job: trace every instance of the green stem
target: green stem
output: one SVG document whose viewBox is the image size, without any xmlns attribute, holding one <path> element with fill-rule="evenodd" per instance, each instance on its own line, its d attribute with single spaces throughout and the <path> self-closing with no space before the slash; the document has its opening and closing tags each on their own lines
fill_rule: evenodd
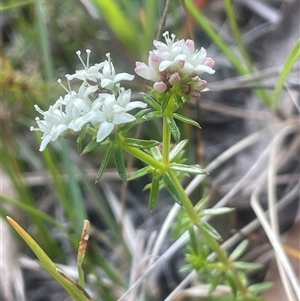
<svg viewBox="0 0 300 301">
<path fill-rule="evenodd" d="M 165 170 L 164 166 L 158 161 L 154 158 L 143 151 L 137 148 L 122 144 L 119 146 L 125 151 L 129 153 L 140 160 L 152 167 L 157 169 L 161 171 Z"/>
<path fill-rule="evenodd" d="M 236 271 L 232 265 L 230 260 L 227 256 L 226 252 L 222 249 L 220 245 L 216 240 L 216 239 L 210 236 L 207 232 L 201 225 L 202 224 L 198 224 L 197 226 L 203 236 L 210 247 L 217 255 L 219 259 L 224 265 L 227 269 L 231 271 L 231 274 L 238 289 L 242 294 L 244 297 L 247 293 L 247 289 L 243 284 L 239 278 Z"/>
<path fill-rule="evenodd" d="M 185 191 L 182 186 L 180 182 L 172 170 L 169 170 L 168 172 L 171 178 L 177 189 L 177 191 L 181 198 L 182 204 L 182 205 L 186 211 L 190 219 L 193 223 L 193 224 L 197 224 L 199 221 L 199 217 L 194 207 Z"/>
</svg>

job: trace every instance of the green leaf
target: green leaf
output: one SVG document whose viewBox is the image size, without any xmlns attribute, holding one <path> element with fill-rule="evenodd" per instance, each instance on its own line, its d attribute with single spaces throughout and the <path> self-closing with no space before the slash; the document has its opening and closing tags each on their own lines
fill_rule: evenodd
<svg viewBox="0 0 300 301">
<path fill-rule="evenodd" d="M 145 167 L 140 169 L 136 171 L 132 174 L 131 175 L 128 179 L 129 180 L 134 180 L 141 177 L 145 176 L 145 175 L 152 169 L 148 166 Z"/>
<path fill-rule="evenodd" d="M 158 146 L 154 146 L 156 147 L 150 148 L 150 152 L 153 157 L 158 161 L 161 161 L 162 159 L 162 155 L 160 150 Z"/>
<path fill-rule="evenodd" d="M 159 185 L 160 177 L 158 176 L 153 176 L 150 190 L 149 203 L 149 207 L 151 211 L 156 207 L 158 201 L 159 193 Z"/>
<path fill-rule="evenodd" d="M 230 260 L 234 261 L 242 256 L 245 252 L 248 246 L 248 242 L 247 240 L 243 240 L 235 249 L 231 254 L 229 257 Z"/>
<path fill-rule="evenodd" d="M 176 203 L 178 203 L 180 206 L 182 203 L 181 198 L 177 190 L 177 188 L 172 180 L 172 179 L 168 172 L 165 172 L 162 177 L 165 184 L 165 185 Z"/>
<path fill-rule="evenodd" d="M 161 107 L 157 102 L 157 101 L 152 98 L 147 94 L 142 92 L 141 95 L 145 102 L 150 106 L 157 111 L 161 111 Z"/>
<path fill-rule="evenodd" d="M 262 265 L 257 263 L 243 262 L 237 261 L 236 260 L 233 264 L 234 267 L 239 270 L 252 271 L 259 269 L 263 268 L 262 267 Z"/>
<path fill-rule="evenodd" d="M 145 114 L 142 118 L 146 121 L 152 120 L 155 119 L 160 118 L 162 117 L 162 113 L 158 111 L 153 111 L 155 112 L 150 112 Z"/>
<path fill-rule="evenodd" d="M 236 209 L 227 207 L 222 207 L 220 208 L 215 208 L 205 209 L 201 211 L 201 216 L 208 215 L 212 216 L 221 215 L 231 212 Z"/>
<path fill-rule="evenodd" d="M 203 220 L 201 220 L 198 225 L 201 229 L 202 230 L 206 232 L 206 233 L 212 237 L 217 240 L 221 240 L 221 236 L 220 235 L 213 227 Z"/>
<path fill-rule="evenodd" d="M 114 155 L 115 157 L 115 164 L 118 172 L 123 182 L 126 182 L 127 178 L 125 165 L 123 156 L 122 149 L 119 147 L 115 147 Z"/>
<path fill-rule="evenodd" d="M 209 200 L 209 196 L 205 196 L 207 197 L 204 197 L 197 203 L 195 207 L 197 211 L 199 211 L 206 205 Z"/>
<path fill-rule="evenodd" d="M 79 137 L 78 135 L 76 142 L 77 140 L 77 149 L 80 154 L 82 151 L 82 142 L 85 137 L 87 133 L 86 127 L 83 127 L 81 131 Z"/>
<path fill-rule="evenodd" d="M 173 113 L 173 117 L 176 119 L 181 121 L 181 122 L 189 124 L 199 128 L 201 128 L 199 124 L 200 123 L 198 123 L 194 120 L 187 117 L 179 114 L 177 113 Z"/>
<path fill-rule="evenodd" d="M 283 88 L 284 84 L 294 65 L 299 58 L 300 56 L 300 41 L 299 39 L 289 55 L 285 63 L 282 71 L 278 79 L 273 96 L 274 100 L 271 107 L 276 108 L 278 105 L 278 100 L 281 92 Z"/>
<path fill-rule="evenodd" d="M 92 300 L 84 289 L 73 280 L 61 272 L 51 260 L 48 256 L 43 250 L 29 234 L 15 221 L 12 218 L 8 217 L 6 218 L 11 225 L 27 244 L 35 254 L 38 258 L 42 264 L 42 265 L 61 285 L 76 301 L 92 301 Z"/>
<path fill-rule="evenodd" d="M 238 290 L 236 282 L 232 276 L 232 274 L 230 270 L 226 273 L 227 278 L 226 276 L 226 279 L 227 281 L 232 290 L 233 296 L 234 294 L 234 299 L 232 300 L 235 300 L 237 294 L 237 290 Z"/>
<path fill-rule="evenodd" d="M 107 148 L 106 150 L 100 166 L 97 174 L 96 181 L 97 182 L 102 176 L 106 168 L 110 157 L 112 152 L 113 146 L 111 143 Z"/>
<path fill-rule="evenodd" d="M 159 142 L 154 140 L 146 140 L 131 138 L 125 138 L 123 142 L 124 144 L 129 146 L 134 147 L 141 149 L 146 149 L 154 147 L 159 144 Z"/>
<path fill-rule="evenodd" d="M 261 283 L 257 283 L 250 286 L 248 288 L 251 292 L 257 294 L 269 289 L 273 286 L 273 283 L 269 282 L 265 282 Z"/>
<path fill-rule="evenodd" d="M 174 170 L 187 173 L 198 174 L 207 174 L 207 172 L 198 165 L 188 165 L 176 163 L 171 163 L 170 166 L 171 169 Z"/>
<path fill-rule="evenodd" d="M 89 142 L 86 146 L 82 152 L 82 156 L 83 155 L 91 151 L 98 145 L 100 144 L 95 140 L 93 140 Z"/>
<path fill-rule="evenodd" d="M 186 138 L 185 140 L 183 140 L 176 144 L 170 152 L 169 155 L 169 159 L 170 161 L 174 160 L 175 157 L 182 151 L 183 151 L 183 150 L 186 145 L 188 141 Z"/>
<path fill-rule="evenodd" d="M 172 135 L 176 142 L 178 142 L 180 139 L 180 132 L 176 124 L 176 123 L 173 118 L 169 117 L 166 117 L 166 119 L 167 123 Z"/>
</svg>

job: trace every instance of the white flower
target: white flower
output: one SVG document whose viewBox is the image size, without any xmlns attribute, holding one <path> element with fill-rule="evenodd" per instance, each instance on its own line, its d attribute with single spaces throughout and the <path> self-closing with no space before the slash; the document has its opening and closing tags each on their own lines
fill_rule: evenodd
<svg viewBox="0 0 300 301">
<path fill-rule="evenodd" d="M 37 130 L 43 132 L 42 141 L 39 151 L 43 151 L 50 141 L 54 141 L 60 136 L 67 134 L 75 134 L 81 131 L 82 127 L 89 123 L 97 130 L 96 142 L 101 142 L 125 123 L 134 121 L 135 117 L 127 112 L 137 108 L 145 108 L 147 104 L 139 101 L 130 102 L 131 90 L 126 90 L 119 85 L 120 80 L 131 80 L 135 77 L 127 73 L 116 74 L 109 54 L 107 54 L 107 59 L 105 62 L 89 67 L 89 60 L 90 50 L 87 50 L 87 60 L 86 64 L 82 61 L 79 50 L 77 54 L 85 69 L 77 72 L 72 75 L 66 75 L 68 87 L 65 87 L 59 79 L 58 82 L 67 93 L 64 97 L 60 97 L 52 107 L 51 105 L 48 111 L 42 111 L 36 104 L 35 108 L 44 118 L 42 121 L 38 116 L 36 119 L 37 127 L 31 127 L 30 130 Z M 76 78 L 83 81 L 77 93 L 71 89 L 70 80 Z"/>
<path fill-rule="evenodd" d="M 130 111 L 136 108 L 146 108 L 147 106 L 147 104 L 143 102 L 139 101 L 134 101 L 130 102 L 131 94 L 131 90 L 125 90 L 124 88 L 120 88 L 119 95 L 117 99 L 117 103 L 120 107 L 124 108 L 126 112 L 129 111 Z"/>
<path fill-rule="evenodd" d="M 127 73 L 122 73 L 116 74 L 115 71 L 114 67 L 111 60 L 110 55 L 108 52 L 106 55 L 108 60 L 104 61 L 103 68 L 101 78 L 101 84 L 100 82 L 101 87 L 107 89 L 111 91 L 113 91 L 115 84 L 123 80 L 127 80 L 130 81 L 134 79 L 134 75 L 131 75 Z"/>
<path fill-rule="evenodd" d="M 76 73 L 72 75 L 66 75 L 68 80 L 72 80 L 72 79 L 76 78 L 85 82 L 89 81 L 97 83 L 99 79 L 100 79 L 102 75 L 99 71 L 103 66 L 104 62 L 95 65 L 90 67 L 89 64 L 89 59 L 91 51 L 92 50 L 87 49 L 86 51 L 87 55 L 87 60 L 86 65 L 83 61 L 81 57 L 81 52 L 78 50 L 76 53 L 82 64 L 84 68 L 83 70 L 76 71 Z"/>
<path fill-rule="evenodd" d="M 43 132 L 42 140 L 39 151 L 43 151 L 50 141 L 54 141 L 61 135 L 68 130 L 68 124 L 71 120 L 71 117 L 66 114 L 61 107 L 64 105 L 64 101 L 61 97 L 53 106 L 50 106 L 49 110 L 44 112 L 36 104 L 35 107 L 36 111 L 43 115 L 44 119 L 42 120 L 38 117 L 35 118 L 38 128 L 31 127 L 30 130 L 32 131 L 37 130 Z"/>
<path fill-rule="evenodd" d="M 101 100 L 94 102 L 90 112 L 84 116 L 80 118 L 77 122 L 81 124 L 90 122 L 97 128 L 98 126 L 97 138 L 97 142 L 101 142 L 109 136 L 117 127 L 126 123 L 131 122 L 135 120 L 134 116 L 126 112 L 125 108 L 121 107 L 118 103 L 114 95 L 110 95 L 105 98 L 103 103 Z"/>
<path fill-rule="evenodd" d="M 136 62 L 136 66 L 135 71 L 138 75 L 148 80 L 154 81 L 154 82 L 159 80 L 160 76 L 159 66 L 162 61 L 162 59 L 157 55 L 153 53 L 153 51 L 152 50 L 149 54 L 148 61 L 148 65 L 142 62 Z"/>
</svg>

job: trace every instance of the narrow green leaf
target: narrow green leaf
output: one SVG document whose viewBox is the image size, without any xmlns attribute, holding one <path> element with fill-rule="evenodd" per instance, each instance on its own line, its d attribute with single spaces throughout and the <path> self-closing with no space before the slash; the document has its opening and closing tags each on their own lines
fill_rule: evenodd
<svg viewBox="0 0 300 301">
<path fill-rule="evenodd" d="M 188 230 L 190 238 L 190 246 L 197 255 L 198 253 L 198 239 L 196 235 L 195 231 L 193 227 L 190 227 Z"/>
<path fill-rule="evenodd" d="M 185 116 L 181 115 L 177 113 L 173 113 L 173 117 L 178 120 L 179 120 L 184 123 L 186 123 L 194 126 L 198 128 L 201 128 L 199 124 L 200 123 L 198 123 L 194 120 Z"/>
<path fill-rule="evenodd" d="M 207 174 L 207 172 L 198 165 L 188 165 L 176 163 L 171 163 L 170 166 L 171 169 L 174 170 L 183 172 L 187 173 L 198 174 Z"/>
<path fill-rule="evenodd" d="M 172 197 L 173 197 L 174 201 L 180 205 L 182 204 L 181 198 L 177 190 L 177 188 L 171 178 L 168 172 L 165 172 L 162 177 L 165 184 Z"/>
<path fill-rule="evenodd" d="M 238 290 L 236 282 L 233 277 L 230 269 L 226 274 L 226 280 L 231 288 L 232 290 L 233 296 L 234 294 L 234 299 L 232 300 L 235 300 L 237 294 L 237 290 Z"/>
<path fill-rule="evenodd" d="M 262 265 L 258 263 L 246 262 L 235 261 L 233 264 L 233 266 L 237 269 L 247 271 L 253 271 L 259 269 L 263 268 L 262 267 Z"/>
<path fill-rule="evenodd" d="M 207 197 L 204 197 L 197 203 L 195 207 L 197 211 L 199 211 L 206 205 L 209 200 L 209 196 L 205 196 Z"/>
<path fill-rule="evenodd" d="M 148 166 L 145 167 L 140 169 L 136 171 L 132 174 L 131 175 L 128 179 L 129 180 L 134 180 L 141 177 L 145 176 L 145 175 L 152 169 Z"/>
<path fill-rule="evenodd" d="M 221 236 L 220 235 L 213 227 L 203 220 L 201 220 L 198 225 L 200 228 L 212 237 L 217 240 L 221 240 Z"/>
<path fill-rule="evenodd" d="M 161 111 L 161 107 L 157 102 L 157 101 L 152 98 L 147 94 L 142 92 L 141 95 L 145 102 L 150 106 L 157 111 Z"/>
<path fill-rule="evenodd" d="M 273 286 L 273 283 L 271 282 L 265 282 L 261 283 L 257 283 L 249 286 L 248 289 L 253 293 L 257 294 L 269 289 Z"/>
<path fill-rule="evenodd" d="M 276 108 L 278 105 L 278 100 L 281 92 L 283 88 L 284 84 L 294 65 L 299 58 L 300 56 L 300 39 L 299 39 L 289 55 L 285 63 L 282 71 L 278 79 L 273 96 L 274 100 L 271 107 Z"/>
<path fill-rule="evenodd" d="M 150 112 L 145 114 L 142 118 L 146 121 L 152 120 L 155 119 L 160 118 L 162 117 L 162 113 L 158 111 L 153 111 L 155 112 Z"/>
<path fill-rule="evenodd" d="M 110 146 L 109 144 L 106 150 L 100 166 L 97 174 L 96 181 L 97 182 L 102 176 L 105 170 L 107 165 L 112 152 L 113 146 L 111 143 Z"/>
<path fill-rule="evenodd" d="M 119 147 L 115 147 L 114 154 L 115 160 L 115 164 L 118 172 L 122 181 L 125 182 L 126 182 L 127 178 L 125 165 L 123 156 L 122 149 Z"/>
<path fill-rule="evenodd" d="M 48 256 L 30 235 L 15 221 L 12 218 L 8 217 L 6 218 L 11 225 L 27 244 L 35 254 L 41 262 L 43 266 L 63 287 L 76 301 L 92 301 L 92 300 L 84 289 L 80 286 L 72 279 L 62 273 L 56 266 Z"/>
<path fill-rule="evenodd" d="M 233 208 L 226 207 L 223 207 L 219 208 L 215 208 L 205 209 L 201 211 L 201 216 L 208 215 L 212 216 L 221 215 L 231 212 L 235 209 Z"/>
<path fill-rule="evenodd" d="M 162 156 L 161 151 L 158 146 L 154 146 L 156 147 L 150 148 L 150 152 L 153 157 L 158 161 L 161 161 L 162 160 Z"/>
<path fill-rule="evenodd" d="M 158 201 L 159 193 L 159 183 L 160 177 L 156 176 L 153 176 L 150 190 L 149 203 L 149 209 L 152 211 L 156 206 Z"/>
<path fill-rule="evenodd" d="M 138 148 L 143 149 L 147 149 L 153 147 L 154 147 L 159 144 L 159 142 L 154 140 L 146 140 L 131 138 L 125 138 L 123 142 L 124 144 L 129 146 Z"/>
<path fill-rule="evenodd" d="M 79 153 L 82 153 L 82 142 L 86 135 L 87 134 L 86 127 L 83 127 L 83 128 L 80 133 L 78 137 L 77 138 L 76 143 L 77 141 L 77 149 Z"/>
<path fill-rule="evenodd" d="M 247 240 L 243 240 L 234 250 L 229 257 L 230 260 L 234 261 L 241 257 L 245 252 L 248 246 L 248 242 Z"/>
<path fill-rule="evenodd" d="M 183 150 L 186 145 L 188 141 L 186 138 L 185 140 L 183 140 L 176 144 L 170 152 L 169 155 L 169 159 L 170 161 L 174 160 L 175 157 Z"/>
<path fill-rule="evenodd" d="M 176 124 L 176 123 L 173 118 L 169 117 L 166 117 L 166 119 L 167 123 L 172 135 L 176 142 L 178 142 L 180 139 L 180 132 Z"/>
<path fill-rule="evenodd" d="M 82 155 L 83 155 L 91 151 L 98 145 L 100 144 L 95 140 L 93 140 L 89 142 L 84 149 L 83 148 Z"/>
</svg>

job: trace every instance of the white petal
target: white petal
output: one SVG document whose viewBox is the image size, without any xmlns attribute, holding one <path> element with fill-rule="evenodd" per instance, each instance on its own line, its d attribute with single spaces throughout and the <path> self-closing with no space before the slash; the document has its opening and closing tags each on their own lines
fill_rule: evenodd
<svg viewBox="0 0 300 301">
<path fill-rule="evenodd" d="M 113 130 L 115 125 L 114 124 L 110 122 L 104 121 L 100 126 L 97 135 L 97 142 L 101 142 L 110 135 Z"/>
<path fill-rule="evenodd" d="M 39 150 L 40 151 L 44 151 L 46 147 L 52 139 L 52 136 L 50 135 L 45 135 L 47 136 L 43 137 Z"/>
<path fill-rule="evenodd" d="M 114 117 L 113 122 L 115 125 L 122 124 L 134 121 L 136 118 L 132 115 L 128 113 L 123 113 L 125 112 L 119 114 L 115 114 Z"/>
<path fill-rule="evenodd" d="M 206 72 L 210 74 L 214 74 L 215 72 L 215 70 L 207 66 L 203 65 L 198 65 L 195 69 L 195 70 L 197 73 L 201 73 Z"/>
<path fill-rule="evenodd" d="M 162 61 L 159 66 L 159 71 L 164 71 L 174 63 L 172 61 L 168 61 L 164 60 L 166 61 Z"/>
<path fill-rule="evenodd" d="M 133 75 L 126 73 L 120 73 L 115 75 L 113 80 L 115 84 L 116 83 L 124 80 L 132 81 L 134 79 L 134 75 Z"/>
<path fill-rule="evenodd" d="M 143 102 L 139 101 L 131 101 L 133 102 L 129 102 L 125 107 L 125 110 L 128 111 L 129 111 L 136 108 L 146 108 L 147 106 L 147 104 Z"/>
</svg>

